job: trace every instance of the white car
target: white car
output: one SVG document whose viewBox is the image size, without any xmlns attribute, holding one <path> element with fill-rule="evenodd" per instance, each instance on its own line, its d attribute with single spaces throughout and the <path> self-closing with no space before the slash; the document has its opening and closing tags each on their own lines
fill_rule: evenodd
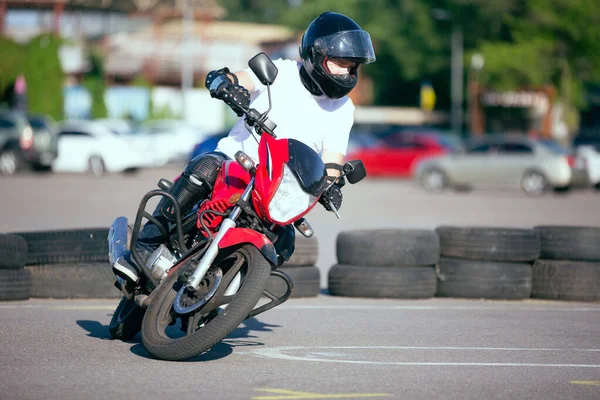
<svg viewBox="0 0 600 400">
<path fill-rule="evenodd" d="M 138 134 L 148 134 L 154 137 L 159 144 L 159 148 L 163 156 L 167 158 L 169 162 L 187 162 L 196 144 L 202 142 L 206 136 L 201 130 L 179 120 L 169 119 L 162 119 L 145 122 L 137 131 Z"/>
<path fill-rule="evenodd" d="M 124 119 L 95 119 L 94 122 L 103 126 L 109 129 L 127 141 L 134 148 L 138 151 L 144 154 L 148 162 L 148 166 L 157 167 L 165 165 L 169 160 L 170 156 L 170 151 L 165 151 L 164 146 L 164 141 L 159 135 L 153 134 L 147 130 L 138 128 L 132 123 Z"/>
<path fill-rule="evenodd" d="M 98 177 L 108 172 L 124 172 L 150 166 L 148 159 L 134 145 L 104 126 L 90 121 L 66 121 L 59 127 L 58 156 L 51 166 L 54 172 L 86 172 Z"/>
<path fill-rule="evenodd" d="M 588 183 L 600 190 L 600 152 L 592 145 L 581 145 L 576 148 L 576 165 L 586 170 Z"/>
</svg>

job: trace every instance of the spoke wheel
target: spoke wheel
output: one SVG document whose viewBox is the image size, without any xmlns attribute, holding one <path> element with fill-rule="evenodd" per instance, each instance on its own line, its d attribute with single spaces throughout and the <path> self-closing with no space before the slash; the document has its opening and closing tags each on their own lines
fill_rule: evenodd
<svg viewBox="0 0 600 400">
<path fill-rule="evenodd" d="M 271 272 L 271 266 L 254 246 L 245 246 L 213 265 L 201 283 L 197 291 L 190 293 L 184 287 L 178 273 L 171 275 L 160 284 L 154 299 L 147 309 L 142 325 L 142 342 L 148 352 L 157 358 L 168 360 L 183 360 L 203 353 L 219 342 L 239 326 L 248 316 L 262 296 Z M 240 288 L 233 294 L 228 294 L 227 290 L 231 284 L 235 284 L 241 276 Z M 181 313 L 175 310 L 186 311 Z"/>
</svg>

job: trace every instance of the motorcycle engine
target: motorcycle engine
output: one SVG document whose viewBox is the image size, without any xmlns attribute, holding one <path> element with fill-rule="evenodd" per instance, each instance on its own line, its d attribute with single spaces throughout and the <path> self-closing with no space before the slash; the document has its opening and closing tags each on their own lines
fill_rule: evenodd
<svg viewBox="0 0 600 400">
<path fill-rule="evenodd" d="M 148 259 L 146 263 L 147 268 L 151 271 L 151 276 L 159 282 L 166 277 L 169 270 L 175 263 L 177 259 L 169 250 L 164 244 L 161 244 L 152 254 Z"/>
</svg>

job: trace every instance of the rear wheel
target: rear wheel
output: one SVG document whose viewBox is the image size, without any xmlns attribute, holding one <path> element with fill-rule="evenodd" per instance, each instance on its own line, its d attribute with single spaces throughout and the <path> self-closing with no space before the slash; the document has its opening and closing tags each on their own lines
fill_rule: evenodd
<svg viewBox="0 0 600 400">
<path fill-rule="evenodd" d="M 425 171 L 421 178 L 421 184 L 426 191 L 435 193 L 439 193 L 443 191 L 447 186 L 447 180 L 446 176 L 443 171 L 436 168 L 432 168 Z"/>
<path fill-rule="evenodd" d="M 521 183 L 521 187 L 524 192 L 529 196 L 538 196 L 542 195 L 548 191 L 549 185 L 547 178 L 541 172 L 537 171 L 529 171 L 524 174 Z"/>
<path fill-rule="evenodd" d="M 7 149 L 0 152 L 0 175 L 12 175 L 16 173 L 19 169 L 21 165 L 21 159 L 19 154 L 15 150 L 11 149 Z"/>
<path fill-rule="evenodd" d="M 104 162 L 102 158 L 97 156 L 92 156 L 88 161 L 88 172 L 97 177 L 103 176 L 106 171 L 106 168 Z"/>
<path fill-rule="evenodd" d="M 210 268 L 196 292 L 188 293 L 177 272 L 165 279 L 156 290 L 155 298 L 147 309 L 142 325 L 142 341 L 148 352 L 159 359 L 172 360 L 183 360 L 205 352 L 235 330 L 242 321 L 246 319 L 263 294 L 271 272 L 271 266 L 255 247 L 249 245 L 240 248 L 231 255 L 217 262 Z M 238 290 L 232 294 L 226 293 L 229 286 L 234 286 L 239 281 L 240 285 Z"/>
<path fill-rule="evenodd" d="M 144 309 L 140 307 L 132 300 L 123 297 L 116 309 L 110 322 L 109 329 L 110 334 L 114 339 L 125 340 L 130 340 L 140 331 L 145 311 Z"/>
</svg>

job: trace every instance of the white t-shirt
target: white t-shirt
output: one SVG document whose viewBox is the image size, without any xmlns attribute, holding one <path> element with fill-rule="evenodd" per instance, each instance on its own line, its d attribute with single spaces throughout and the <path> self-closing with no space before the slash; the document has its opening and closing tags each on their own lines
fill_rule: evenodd
<svg viewBox="0 0 600 400">
<path fill-rule="evenodd" d="M 278 69 L 278 74 L 271 88 L 272 108 L 267 117 L 277 125 L 274 131 L 278 138 L 293 138 L 306 144 L 322 155 L 323 148 L 330 151 L 346 154 L 350 130 L 354 122 L 354 105 L 351 99 L 346 96 L 340 99 L 333 100 L 324 96 L 314 96 L 303 86 L 299 74 L 301 63 L 293 60 L 276 59 L 274 63 Z M 244 119 L 240 118 L 230 132 L 228 136 L 220 140 L 215 150 L 226 154 L 233 159 L 236 152 L 242 150 L 258 163 L 258 143 L 244 125 Z M 245 70 L 253 79 L 256 91 L 252 93 L 250 107 L 262 113 L 268 109 L 268 94 L 266 88 L 258 79 L 249 68 Z M 255 134 L 257 140 L 261 140 L 259 136 Z"/>
</svg>

